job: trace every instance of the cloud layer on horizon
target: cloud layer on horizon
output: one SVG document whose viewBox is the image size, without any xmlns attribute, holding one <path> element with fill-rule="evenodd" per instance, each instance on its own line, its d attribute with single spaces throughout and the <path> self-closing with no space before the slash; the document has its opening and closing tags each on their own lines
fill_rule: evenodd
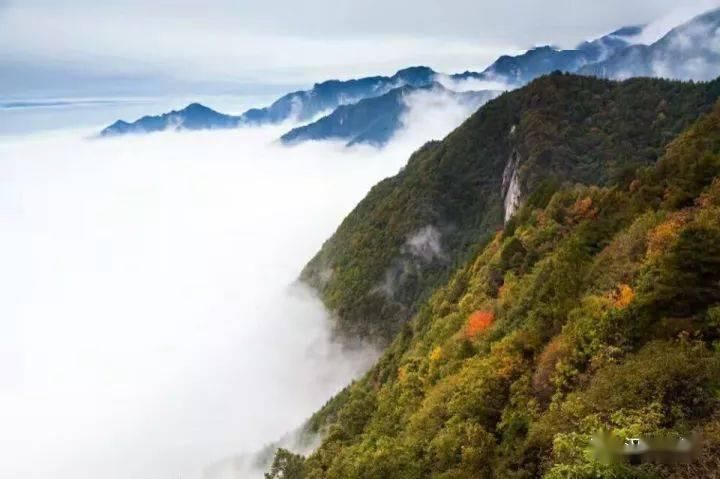
<svg viewBox="0 0 720 479">
<path fill-rule="evenodd" d="M 341 143 L 309 143 L 288 149 L 274 142 L 286 126 L 218 131 L 168 133 L 103 140 L 86 140 L 87 131 L 64 131 L 4 138 L 0 145 L 0 262 L 0 424 L 0 477 L 75 479 L 145 477 L 199 477 L 205 466 L 232 455 L 258 449 L 296 427 L 377 356 L 372 349 L 344 352 L 330 338 L 328 314 L 318 299 L 301 289 L 289 288 L 301 268 L 375 182 L 398 171 L 413 150 L 430 138 L 442 138 L 470 113 L 444 97 L 408 97 L 410 109 L 403 129 L 387 148 L 346 147 Z"/>
<path fill-rule="evenodd" d="M 406 65 L 425 64 L 445 72 L 484 68 L 500 54 L 512 54 L 536 44 L 548 43 L 571 47 L 579 41 L 597 36 L 624 25 L 653 22 L 644 39 L 649 41 L 696 14 L 719 4 L 712 0 L 690 0 L 679 7 L 674 0 L 634 2 L 569 2 L 565 0 L 538 3 L 528 0 L 490 4 L 459 0 L 442 4 L 428 0 L 411 3 L 371 1 L 370 5 L 346 1 L 314 0 L 308 3 L 284 2 L 240 4 L 226 0 L 215 0 L 200 10 L 192 1 L 102 3 L 78 0 L 61 5 L 41 0 L 0 4 L 0 41 L 4 46 L 0 61 L 7 73 L 0 84 L 5 92 L 22 91 L 22 81 L 40 91 L 54 84 L 46 80 L 55 73 L 55 87 L 67 86 L 79 80 L 106 88 L 114 82 L 125 89 L 201 88 L 252 89 L 268 83 L 302 85 L 329 78 L 343 78 L 371 74 L 388 74 Z"/>
</svg>

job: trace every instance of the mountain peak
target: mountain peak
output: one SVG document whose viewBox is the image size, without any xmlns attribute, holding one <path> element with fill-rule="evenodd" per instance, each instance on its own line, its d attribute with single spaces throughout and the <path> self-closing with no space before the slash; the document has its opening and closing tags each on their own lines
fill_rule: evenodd
<svg viewBox="0 0 720 479">
<path fill-rule="evenodd" d="M 131 124 L 123 120 L 118 120 L 108 127 L 109 128 L 121 128 L 126 127 L 130 125 Z"/>
<path fill-rule="evenodd" d="M 625 37 L 633 37 L 639 35 L 644 29 L 646 25 L 633 25 L 629 26 L 626 26 L 616 30 L 606 36 Z"/>
<path fill-rule="evenodd" d="M 218 112 L 206 106 L 196 102 L 191 103 L 181 110 L 180 111 L 181 113 L 198 114 L 218 114 Z"/>
<path fill-rule="evenodd" d="M 436 72 L 432 68 L 425 66 L 411 66 L 397 71 L 393 76 L 397 77 L 400 76 L 410 75 L 425 74 L 433 74 Z"/>
<path fill-rule="evenodd" d="M 580 73 L 608 78 L 621 79 L 632 77 L 659 77 L 685 80 L 708 81 L 720 76 L 720 53 L 716 47 L 720 39 L 720 8 L 716 8 L 695 17 L 685 23 L 674 28 L 657 41 L 649 45 L 636 45 L 623 49 L 608 57 L 603 61 L 581 68 Z"/>
<path fill-rule="evenodd" d="M 405 68 L 398 71 L 392 76 L 392 80 L 400 80 L 416 86 L 430 83 L 437 73 L 434 70 L 426 66 L 413 66 L 411 67 Z"/>
<path fill-rule="evenodd" d="M 705 21 L 712 20 L 716 20 L 720 19 L 720 7 L 716 7 L 716 8 L 710 10 L 694 18 L 693 20 Z"/>
<path fill-rule="evenodd" d="M 120 119 L 101 131 L 100 136 L 114 136 L 124 134 L 148 133 L 169 130 L 191 130 L 233 128 L 239 126 L 240 118 L 220 113 L 200 103 L 194 102 L 179 110 L 174 110 L 168 113 L 152 116 L 145 116 L 133 122 L 127 122 Z"/>
<path fill-rule="evenodd" d="M 708 11 L 694 17 L 686 22 L 672 29 L 662 38 L 655 43 L 660 43 L 668 39 L 672 39 L 682 35 L 687 36 L 687 41 L 694 37 L 704 37 L 708 35 L 711 37 L 717 37 L 717 30 L 720 26 L 720 7 Z"/>
<path fill-rule="evenodd" d="M 402 117 L 408 111 L 407 96 L 413 92 L 435 92 L 451 96 L 457 103 L 468 107 L 468 110 L 473 110 L 498 95 L 497 91 L 470 91 L 458 93 L 448 89 L 438 82 L 432 82 L 416 86 L 406 83 L 393 89 L 382 95 L 363 99 L 356 103 L 341 106 L 328 115 L 316 121 L 293 129 L 280 138 L 281 142 L 287 145 L 291 145 L 306 141 L 331 140 L 343 141 L 349 146 L 363 143 L 378 146 L 385 145 L 403 125 Z"/>
</svg>

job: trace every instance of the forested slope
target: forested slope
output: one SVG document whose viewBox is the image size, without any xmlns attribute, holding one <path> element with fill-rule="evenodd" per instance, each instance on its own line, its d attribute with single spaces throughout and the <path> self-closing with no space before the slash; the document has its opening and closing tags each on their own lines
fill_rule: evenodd
<svg viewBox="0 0 720 479">
<path fill-rule="evenodd" d="M 720 81 L 693 84 L 653 79 L 636 79 L 620 82 L 556 73 L 542 78 L 489 102 L 443 141 L 428 143 L 411 157 L 406 167 L 397 176 L 381 181 L 353 211 L 302 272 L 302 279 L 318 289 L 325 303 L 336 313 L 339 331 L 347 337 L 390 341 L 403 323 L 417 312 L 419 304 L 458 266 L 492 237 L 516 208 L 533 195 L 549 195 L 560 186 L 575 183 L 607 185 L 628 181 L 637 167 L 655 163 L 669 141 L 711 107 L 720 93 Z"/>
<path fill-rule="evenodd" d="M 389 205 L 410 204 L 399 212 L 426 221 L 414 208 L 441 200 L 423 187 L 440 181 L 460 211 L 475 215 L 462 237 L 483 245 L 463 261 L 403 327 L 372 371 L 334 398 L 308 422 L 307 430 L 324 434 L 322 444 L 308 459 L 281 451 L 269 476 L 291 478 L 540 478 L 714 477 L 720 467 L 720 132 L 720 105 L 712 109 L 663 148 L 659 145 L 705 106 L 709 85 L 685 85 L 658 81 L 611 84 L 577 77 L 555 76 L 538 81 L 520 95 L 506 95 L 480 112 L 444 142 L 430 145 L 415 155 L 404 172 L 378 186 L 343 227 L 361 235 L 358 221 L 396 212 Z M 500 171 L 511 144 L 530 160 L 550 154 L 545 171 L 567 171 L 569 179 L 596 184 L 565 183 L 554 190 L 532 187 L 532 175 L 525 176 L 526 199 L 511 221 L 485 241 L 479 213 L 458 198 L 454 184 L 464 176 L 476 189 L 482 171 Z M 589 435 L 603 427 L 628 437 L 657 432 L 703 430 L 706 441 L 703 456 L 690 466 L 608 466 L 592 461 L 588 449 Z M 490 114 L 501 119 L 496 127 L 502 147 L 459 141 L 466 134 L 490 133 Z M 561 87 L 574 98 L 590 98 L 603 109 L 594 111 L 560 98 Z M 360 236 L 352 244 L 391 245 L 392 230 L 385 223 L 383 240 Z M 609 112 L 635 109 L 635 122 L 618 129 L 602 121 L 631 118 Z M 523 142 L 502 141 L 511 125 L 516 125 Z M 597 141 L 590 142 L 571 133 L 596 129 Z M 563 157 L 578 164 L 558 170 L 556 162 Z M 440 166 L 456 177 L 434 179 Z M 567 105 L 571 112 L 541 105 Z M 605 156 L 592 144 L 606 143 Z M 650 97 L 650 112 L 638 97 Z M 535 108 L 513 110 L 528 101 Z M 631 175 L 623 166 L 641 166 Z M 470 156 L 450 169 L 463 153 Z M 657 121 L 667 121 L 666 127 L 652 127 Z M 572 121 L 576 107 L 582 120 Z M 493 225 L 502 223 L 497 211 Z"/>
</svg>

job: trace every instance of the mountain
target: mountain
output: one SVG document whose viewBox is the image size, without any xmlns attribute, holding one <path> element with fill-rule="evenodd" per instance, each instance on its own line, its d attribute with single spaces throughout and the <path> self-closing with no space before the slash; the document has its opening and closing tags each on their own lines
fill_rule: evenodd
<svg viewBox="0 0 720 479">
<path fill-rule="evenodd" d="M 503 55 L 481 73 L 466 72 L 464 78 L 474 78 L 479 80 L 500 81 L 513 86 L 520 86 L 540 76 L 554 71 L 575 72 L 586 65 L 604 60 L 632 44 L 633 38 L 641 33 L 643 26 L 627 26 L 590 42 L 583 42 L 574 49 L 563 50 L 548 46 L 542 46 L 531 49 L 520 55 L 513 56 Z"/>
<path fill-rule="evenodd" d="M 603 61 L 592 65 L 588 65 L 581 69 L 579 73 L 608 78 L 622 79 L 630 77 L 647 76 L 700 81 L 710 80 L 720 75 L 720 9 L 715 9 L 699 16 L 682 25 L 675 28 L 651 45 L 635 45 L 622 50 Z"/>
<path fill-rule="evenodd" d="M 106 137 L 127 134 L 149 133 L 167 130 L 192 130 L 213 129 L 234 128 L 240 125 L 241 118 L 223 114 L 198 103 L 193 103 L 183 109 L 156 116 L 145 116 L 131 123 L 120 120 L 102 130 L 100 135 Z"/>
<path fill-rule="evenodd" d="M 584 53 L 589 61 L 594 62 L 601 61 L 606 59 L 615 53 L 633 44 L 636 38 L 640 36 L 645 28 L 642 24 L 623 27 L 592 41 L 582 42 L 575 48 Z"/>
<path fill-rule="evenodd" d="M 517 56 L 503 55 L 482 72 L 469 71 L 450 75 L 439 74 L 429 67 L 419 66 L 403 69 L 391 76 L 375 76 L 344 81 L 332 80 L 315 84 L 311 89 L 289 93 L 265 108 L 251 109 L 239 116 L 224 115 L 197 104 L 162 115 L 144 117 L 133 123 L 119 121 L 102 131 L 103 136 L 181 128 L 195 129 L 228 128 L 247 125 L 273 124 L 291 120 L 306 122 L 325 113 L 329 116 L 303 130 L 287 132 L 282 141 L 293 143 L 306 139 L 341 138 L 353 142 L 357 135 L 360 142 L 383 143 L 396 128 L 399 106 L 390 98 L 364 104 L 355 109 L 342 108 L 366 99 L 382 97 L 391 91 L 404 86 L 422 88 L 432 85 L 436 80 L 447 79 L 446 87 L 452 90 L 454 82 L 474 81 L 506 84 L 509 89 L 519 87 L 542 75 L 555 71 L 578 72 L 582 74 L 620 79 L 632 76 L 650 76 L 682 79 L 709 80 L 720 74 L 720 53 L 716 46 L 720 29 L 720 9 L 708 12 L 673 30 L 651 46 L 632 44 L 644 29 L 641 25 L 624 27 L 594 40 L 581 43 L 574 49 L 563 50 L 548 46 L 537 47 Z M 368 112 L 384 103 L 391 111 L 375 117 Z M 338 123 L 348 121 L 350 125 L 342 127 Z M 187 110 L 198 110 L 197 114 Z"/>
<path fill-rule="evenodd" d="M 330 114 L 310 124 L 295 128 L 282 136 L 280 141 L 289 145 L 311 140 L 343 140 L 349 145 L 364 143 L 379 146 L 383 145 L 403 126 L 403 116 L 409 109 L 407 103 L 408 95 L 424 92 L 440 95 L 466 105 L 474 110 L 501 92 L 489 91 L 456 93 L 445 88 L 435 81 L 429 85 L 419 87 L 405 86 L 394 89 L 378 97 L 367 98 L 353 104 L 340 106 Z"/>
<path fill-rule="evenodd" d="M 322 113 L 331 111 L 341 105 L 350 104 L 366 98 L 381 96 L 393 89 L 403 86 L 421 87 L 431 85 L 436 73 L 428 67 L 418 66 L 401 70 L 391 76 L 376 76 L 344 81 L 331 80 L 316 84 L 309 90 L 293 92 L 283 96 L 268 107 L 259 109 L 251 109 L 238 116 L 225 115 L 195 102 L 184 109 L 155 116 L 145 116 L 131 123 L 120 120 L 102 130 L 101 136 L 112 136 L 133 133 L 147 133 L 173 129 L 211 129 L 234 128 L 241 126 L 271 124 L 290 120 L 307 121 Z"/>
<path fill-rule="evenodd" d="M 334 398 L 311 419 L 307 428 L 324 433 L 320 447 L 307 458 L 280 451 L 268 477 L 347 479 L 394 477 L 419 478 L 676 478 L 714 477 L 720 461 L 720 424 L 717 391 L 720 363 L 718 348 L 720 308 L 720 108 L 716 108 L 668 145 L 658 166 L 641 169 L 628 183 L 605 187 L 569 185 L 523 206 L 511 228 L 507 226 L 458 266 L 391 345 L 373 369 Z M 592 459 L 591 438 L 600 430 L 609 430 L 620 439 L 653 434 L 674 437 L 696 430 L 704 436 L 702 451 L 688 464 L 673 465 L 606 463 Z"/>
<path fill-rule="evenodd" d="M 316 84 L 309 90 L 293 92 L 282 97 L 267 108 L 249 110 L 242 115 L 243 121 L 249 124 L 260 124 L 277 123 L 291 119 L 302 121 L 309 120 L 321 113 L 332 111 L 339 106 L 354 103 L 362 99 L 380 96 L 391 90 L 405 85 L 417 87 L 431 85 L 436 74 L 431 68 L 421 66 L 402 69 L 390 77 L 384 76 L 376 76 L 344 81 L 331 80 Z"/>
<path fill-rule="evenodd" d="M 361 105 L 356 109 L 342 108 L 367 99 L 382 97 L 393 90 L 403 87 L 425 88 L 433 85 L 440 75 L 427 66 L 415 66 L 400 70 L 391 76 L 374 76 L 344 81 L 331 80 L 315 84 L 311 89 L 293 92 L 283 96 L 267 107 L 251 109 L 238 116 L 225 115 L 195 103 L 182 110 L 155 116 L 147 116 L 131 123 L 120 120 L 101 131 L 101 136 L 112 136 L 130 133 L 144 133 L 175 129 L 217 129 L 253 125 L 275 124 L 291 120 L 306 122 L 324 113 L 333 116 L 301 131 L 291 131 L 282 137 L 284 142 L 294 143 L 308 139 L 341 138 L 353 142 L 357 135 L 359 142 L 382 144 L 397 128 L 397 118 L 402 114 L 400 105 L 390 97 Z M 469 71 L 450 75 L 441 75 L 452 82 L 471 80 L 501 82 L 511 87 L 517 87 L 539 76 L 556 70 L 574 72 L 587 64 L 603 60 L 631 44 L 631 39 L 642 31 L 642 27 L 625 27 L 595 40 L 582 43 L 574 50 L 559 50 L 549 46 L 537 47 L 517 56 L 503 56 L 481 73 Z M 378 110 L 382 105 L 392 110 L 378 117 L 372 116 L 370 110 Z M 350 121 L 352 126 L 338 127 L 339 121 Z M 341 111 L 333 114 L 339 106 Z"/>
<path fill-rule="evenodd" d="M 341 138 L 353 142 L 356 136 L 359 142 L 382 144 L 397 129 L 398 119 L 402 112 L 395 93 L 375 102 L 365 103 L 354 109 L 342 108 L 367 99 L 382 97 L 392 91 L 404 87 L 425 88 L 433 85 L 439 74 L 429 67 L 417 66 L 400 70 L 391 76 L 374 76 L 344 81 L 331 80 L 315 84 L 311 89 L 289 93 L 265 108 L 251 109 L 238 116 L 225 115 L 195 103 L 182 110 L 155 116 L 147 116 L 131 123 L 120 120 L 101 131 L 102 136 L 154 132 L 169 129 L 217 129 L 253 125 L 275 124 L 290 120 L 305 122 L 325 113 L 330 117 L 299 131 L 293 130 L 283 136 L 283 142 L 294 143 L 308 139 Z M 503 56 L 481 73 L 468 71 L 445 76 L 452 82 L 461 82 L 466 80 L 499 81 L 514 87 L 519 86 L 541 75 L 557 70 L 573 72 L 587 64 L 604 59 L 630 44 L 631 38 L 641 32 L 641 27 L 625 27 L 593 41 L 581 43 L 575 50 L 560 50 L 547 46 L 536 48 L 517 56 Z M 391 109 L 379 117 L 370 114 L 371 110 L 378 111 L 383 106 Z M 338 127 L 340 121 L 349 121 L 352 126 Z"/>
<path fill-rule="evenodd" d="M 393 311 L 414 305 L 374 368 L 326 403 L 306 424 L 307 432 L 319 434 L 322 444 L 307 457 L 279 449 L 267 479 L 470 478 L 713 478 L 720 465 L 720 212 L 720 82 L 697 84 L 648 79 L 617 82 L 555 73 L 491 101 L 446 138 L 417 150 L 401 173 L 375 186 L 302 273 L 338 315 L 339 327 L 356 335 L 365 326 L 391 320 Z M 606 463 L 593 459 L 590 437 L 604 429 L 622 439 L 644 435 L 678 436 L 698 431 L 705 444 L 690 464 L 673 465 Z M 504 203 L 516 183 L 512 208 Z M 366 301 L 374 294 L 385 307 Z"/>
<path fill-rule="evenodd" d="M 469 80 L 500 82 L 512 87 L 517 87 L 542 75 L 555 71 L 575 72 L 585 65 L 605 59 L 630 45 L 633 37 L 638 36 L 642 31 L 642 26 L 627 26 L 595 40 L 581 43 L 575 50 L 559 50 L 549 46 L 537 47 L 517 56 L 503 56 L 481 73 L 468 71 L 447 76 L 451 83 Z M 356 103 L 341 106 L 330 114 L 310 124 L 293 129 L 281 137 L 282 143 L 295 144 L 303 141 L 333 139 L 347 140 L 348 144 L 365 143 L 383 145 L 401 125 L 400 118 L 405 110 L 402 100 L 402 92 L 396 89 L 378 97 L 372 97 Z M 464 95 L 478 100 L 478 107 L 498 93 Z M 438 78 L 438 74 L 431 69 L 422 70 L 421 80 Z M 419 88 L 429 88 L 430 84 L 420 83 Z"/>
<path fill-rule="evenodd" d="M 345 335 L 388 342 L 417 311 L 420 303 L 446 276 L 451 269 L 513 216 L 518 207 L 537 191 L 567 182 L 604 185 L 619 181 L 640 166 L 655 163 L 666 143 L 696 118 L 711 107 L 720 93 L 720 80 L 700 85 L 647 79 L 630 80 L 622 83 L 558 73 L 543 77 L 522 88 L 502 95 L 489 102 L 442 142 L 431 142 L 413 154 L 405 168 L 396 176 L 378 183 L 351 213 L 303 270 L 302 279 L 317 289 L 325 302 L 337 317 L 339 330 Z"/>
</svg>

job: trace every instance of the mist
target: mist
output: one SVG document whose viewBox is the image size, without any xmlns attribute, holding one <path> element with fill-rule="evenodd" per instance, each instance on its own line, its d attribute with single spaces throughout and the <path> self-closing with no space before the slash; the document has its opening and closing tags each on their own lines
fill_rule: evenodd
<svg viewBox="0 0 720 479">
<path fill-rule="evenodd" d="M 369 367 L 378 354 L 370 347 L 346 351 L 331 339 L 332 318 L 312 292 L 295 283 L 299 271 L 375 182 L 399 171 L 412 151 L 430 138 L 441 138 L 470 113 L 424 96 L 412 103 L 402 132 L 384 149 L 328 143 L 311 143 L 288 149 L 275 142 L 285 127 L 203 132 L 176 132 L 102 140 L 87 139 L 98 129 L 65 131 L 1 138 L 0 145 L 0 340 L 0 477 L 96 479 L 201 477 L 207 466 L 237 454 L 255 451 L 300 426 L 326 400 Z"/>
<path fill-rule="evenodd" d="M 482 80 L 474 78 L 456 79 L 449 75 L 443 74 L 438 74 L 435 79 L 446 88 L 457 92 L 478 91 L 487 90 L 506 91 L 514 88 L 515 87 L 500 80 Z"/>
<path fill-rule="evenodd" d="M 678 2 L 675 6 L 664 14 L 654 19 L 645 26 L 639 36 L 632 40 L 636 42 L 649 45 L 658 40 L 674 28 L 690 20 L 694 17 L 710 10 L 718 7 L 718 0 L 697 0 L 697 1 L 682 3 Z"/>
</svg>

